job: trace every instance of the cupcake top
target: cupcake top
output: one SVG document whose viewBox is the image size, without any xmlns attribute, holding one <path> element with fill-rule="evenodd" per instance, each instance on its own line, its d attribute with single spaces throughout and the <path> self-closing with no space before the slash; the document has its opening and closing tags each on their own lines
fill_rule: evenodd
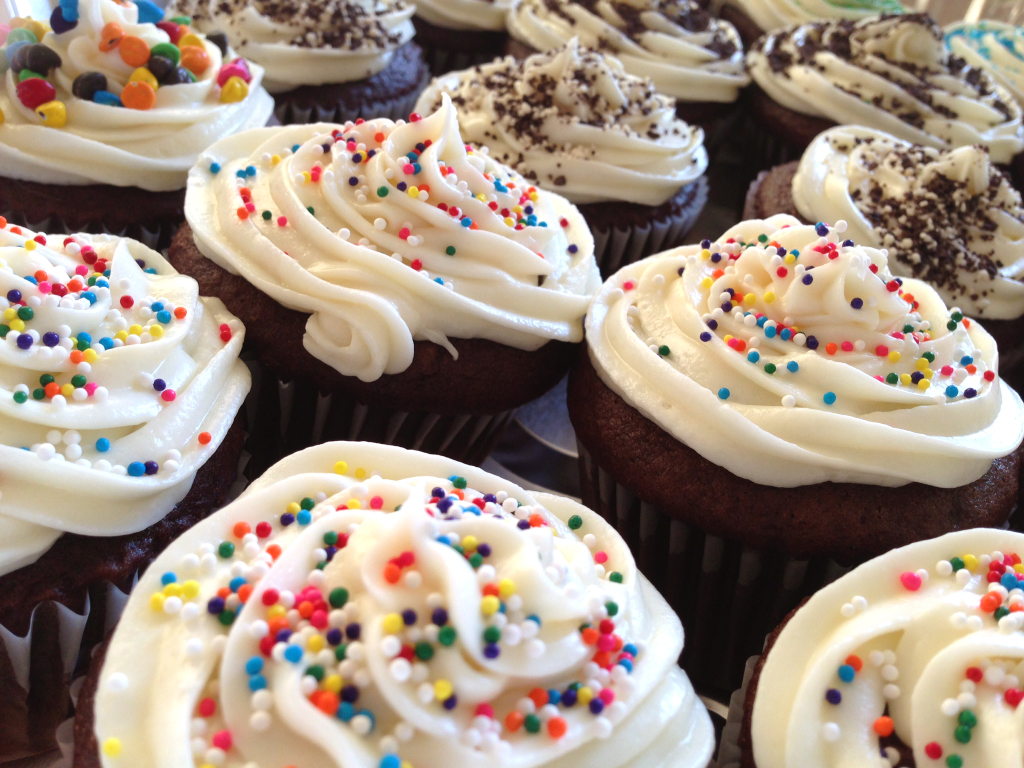
<svg viewBox="0 0 1024 768">
<path fill-rule="evenodd" d="M 744 64 L 742 45 L 738 33 L 732 25 L 713 17 L 694 0 L 519 0 L 508 15 L 508 30 L 514 38 L 538 51 L 557 49 L 576 36 L 583 46 L 604 51 L 619 59 L 630 74 L 652 80 L 657 91 L 683 101 L 730 103 L 736 100 L 740 89 L 749 83 Z"/>
<path fill-rule="evenodd" d="M 4 468 L 0 503 L 0 576 L 38 559 L 63 531 L 90 536 L 117 536 L 142 530 L 163 518 L 190 489 L 195 474 L 220 445 L 250 387 L 250 375 L 238 358 L 245 331 L 218 299 L 200 298 L 195 280 L 177 273 L 159 254 L 132 240 L 104 235 L 47 236 L 9 225 L 0 217 L 0 464 Z"/>
<path fill-rule="evenodd" d="M 513 0 L 415 0 L 416 15 L 430 23 L 446 29 L 476 31 L 504 31 L 506 26 L 506 17 L 513 4 Z"/>
<path fill-rule="evenodd" d="M 752 746 L 757 768 L 904 765 L 898 753 L 911 754 L 917 766 L 992 766 L 1013 764 L 1019 741 L 1022 687 L 1020 662 L 1024 655 L 1023 535 L 1015 532 L 974 528 L 896 549 L 861 566 L 819 591 L 788 620 L 769 652 L 760 675 L 752 713 Z"/>
<path fill-rule="evenodd" d="M 703 175 L 708 161 L 701 128 L 693 128 L 675 117 L 675 100 L 655 92 L 652 81 L 626 74 L 618 60 L 579 46 L 575 37 L 567 45 L 548 53 L 536 54 L 521 62 L 509 57 L 462 72 L 454 72 L 434 80 L 420 98 L 416 109 L 429 112 L 440 106 L 444 92 L 450 95 L 457 111 L 462 137 L 472 143 L 486 146 L 494 159 L 511 167 L 543 188 L 556 190 L 575 204 L 616 200 L 653 206 L 664 204 L 684 186 Z"/>
<path fill-rule="evenodd" d="M 1024 204 L 1006 176 L 992 163 L 986 149 L 977 145 L 944 151 L 910 144 L 887 134 L 858 126 L 841 126 L 819 135 L 804 154 L 793 183 L 793 198 L 800 214 L 811 221 L 848 221 L 848 235 L 857 242 L 890 249 L 890 266 L 894 274 L 920 278 L 936 289 L 947 304 L 955 305 L 974 318 L 1013 319 L 1024 314 Z"/>
<path fill-rule="evenodd" d="M 189 19 L 165 19 L 163 10 L 147 0 L 120 3 L 113 0 L 63 0 L 47 21 L 16 19 L 0 54 L 0 176 L 47 184 L 136 186 L 151 191 L 180 190 L 199 154 L 214 141 L 237 131 L 264 125 L 272 112 L 273 101 L 261 85 L 263 71 L 184 25 Z"/>
<path fill-rule="evenodd" d="M 201 253 L 287 306 L 310 314 L 303 343 L 307 351 L 343 374 L 372 382 L 385 373 L 400 373 L 412 363 L 414 340 L 426 339 L 454 350 L 447 338 L 483 338 L 525 350 L 535 350 L 550 340 L 581 341 L 583 315 L 600 282 L 590 233 L 579 211 L 559 195 L 537 189 L 519 175 L 463 143 L 454 107 L 446 95 L 440 110 L 424 118 L 414 113 L 408 123 L 379 119 L 347 125 L 319 124 L 255 130 L 217 143 L 190 174 L 185 211 Z"/>
<path fill-rule="evenodd" d="M 946 42 L 952 52 L 966 60 L 970 65 L 986 70 L 995 81 L 1008 90 L 1019 103 L 1024 103 L 1024 32 L 1020 27 L 996 21 L 982 21 L 972 23 L 964 22 L 952 25 L 946 29 Z"/>
<path fill-rule="evenodd" d="M 384 69 L 392 60 L 395 50 L 413 38 L 414 30 L 411 20 L 415 7 L 405 0 L 318 0 L 298 2 L 294 0 L 179 0 L 174 8 L 191 17 L 194 28 L 209 32 L 223 30 L 230 45 L 243 56 L 265 68 L 264 84 L 270 92 L 288 91 L 299 86 L 350 82 L 368 78 Z"/>
<path fill-rule="evenodd" d="M 757 25 L 762 31 L 771 31 L 782 27 L 815 21 L 845 19 L 859 19 L 883 13 L 901 13 L 905 10 L 899 0 L 725 0 L 725 4 L 732 5 L 744 11 Z"/>
<path fill-rule="evenodd" d="M 846 224 L 806 226 L 790 215 L 739 223 L 715 241 L 674 249 L 625 267 L 605 283 L 587 315 L 586 330 L 591 360 L 602 381 L 650 420 L 701 455 L 738 476 L 766 486 L 791 487 L 831 481 L 896 486 L 915 481 L 942 488 L 963 486 L 986 474 L 993 460 L 1015 451 L 1024 436 L 1024 405 L 1016 393 L 997 378 L 997 347 L 987 332 L 955 308 L 949 310 L 935 291 L 923 282 L 891 276 L 885 252 L 845 239 Z"/>
<path fill-rule="evenodd" d="M 106 767 L 153 764 L 157 753 L 176 766 L 197 757 L 215 765 L 343 765 L 347 768 L 434 768 L 499 765 L 595 768 L 648 765 L 651 753 L 665 756 L 665 765 L 705 766 L 715 745 L 710 720 L 676 662 L 683 645 L 682 627 L 664 600 L 637 570 L 624 540 L 600 516 L 565 498 L 528 492 L 479 469 L 425 454 L 368 443 L 328 443 L 290 455 L 252 485 L 241 498 L 185 533 L 146 571 L 130 599 L 106 654 L 95 701 L 95 730 Z"/>
<path fill-rule="evenodd" d="M 747 56 L 752 79 L 771 99 L 790 110 L 841 123 L 864 125 L 881 130 L 908 141 L 937 148 L 948 148 L 977 144 L 987 146 L 994 162 L 1006 164 L 1024 149 L 1021 106 L 985 72 L 975 68 L 946 49 L 940 27 L 924 13 L 874 17 L 861 20 L 808 23 L 765 35 Z"/>
</svg>

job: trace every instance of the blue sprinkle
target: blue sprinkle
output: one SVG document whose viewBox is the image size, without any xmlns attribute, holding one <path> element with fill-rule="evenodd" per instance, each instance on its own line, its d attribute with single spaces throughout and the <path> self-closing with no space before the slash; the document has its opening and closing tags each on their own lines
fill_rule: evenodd
<svg viewBox="0 0 1024 768">
<path fill-rule="evenodd" d="M 97 298 L 95 293 L 91 291 L 85 291 L 80 294 L 81 298 L 88 300 L 90 304 L 94 304 L 96 302 Z"/>
<path fill-rule="evenodd" d="M 792 360 L 787 363 L 787 370 L 794 373 L 799 370 L 799 364 L 795 361 Z"/>
<path fill-rule="evenodd" d="M 469 228 L 472 224 L 472 220 L 468 217 L 463 217 L 460 222 L 463 227 L 465 228 Z"/>
<path fill-rule="evenodd" d="M 339 706 L 336 712 L 336 717 L 343 722 L 349 722 L 355 715 L 355 710 L 353 705 L 349 702 L 342 702 Z"/>
<path fill-rule="evenodd" d="M 820 222 L 815 226 L 815 230 L 818 235 L 823 237 L 827 235 L 829 231 L 828 226 Z"/>
<path fill-rule="evenodd" d="M 250 165 L 245 168 L 245 175 L 250 177 L 255 176 L 257 172 L 255 166 Z"/>
<path fill-rule="evenodd" d="M 211 174 L 215 175 L 220 172 L 221 168 L 220 163 L 212 162 L 209 167 L 209 170 Z"/>
<path fill-rule="evenodd" d="M 973 364 L 973 357 L 969 356 L 970 355 L 966 355 L 961 358 L 960 363 L 961 365 L 965 366 Z"/>
<path fill-rule="evenodd" d="M 135 4 L 138 10 L 138 14 L 137 18 L 139 24 L 155 24 L 164 20 L 165 13 L 163 9 L 150 0 L 135 0 Z"/>
<path fill-rule="evenodd" d="M 850 683 L 854 680 L 856 673 L 855 669 L 851 665 L 844 664 L 839 667 L 838 671 L 838 675 L 841 680 L 846 683 Z"/>
<path fill-rule="evenodd" d="M 106 438 L 100 438 L 96 440 L 95 446 L 96 450 L 102 453 L 109 451 L 110 447 L 111 447 L 110 440 Z"/>
<path fill-rule="evenodd" d="M 956 397 L 959 393 L 958 388 L 954 385 L 949 385 L 945 390 L 946 396 L 952 398 Z"/>
<path fill-rule="evenodd" d="M 284 655 L 285 659 L 290 662 L 296 664 L 302 660 L 303 656 L 303 652 L 302 648 L 296 645 L 289 645 L 285 650 Z"/>
<path fill-rule="evenodd" d="M 93 101 L 98 104 L 107 106 L 118 107 L 122 107 L 123 103 L 119 97 L 113 93 L 103 90 L 99 90 L 93 96 Z"/>
<path fill-rule="evenodd" d="M 171 312 L 167 310 L 162 310 L 156 314 L 158 322 L 165 325 L 171 322 L 172 318 Z"/>
<path fill-rule="evenodd" d="M 779 334 L 781 339 L 787 341 L 791 339 L 792 333 L 792 329 L 786 328 Z"/>
<path fill-rule="evenodd" d="M 747 357 L 748 361 L 752 363 L 757 363 L 760 358 L 759 352 L 756 350 L 752 350 L 748 352 Z"/>
<path fill-rule="evenodd" d="M 304 526 L 309 524 L 311 521 L 311 513 L 307 510 L 302 510 L 297 514 L 296 519 L 299 524 Z"/>
<path fill-rule="evenodd" d="M 718 397 L 722 400 L 727 400 L 730 395 L 730 389 L 723 387 L 718 390 Z"/>
<path fill-rule="evenodd" d="M 829 391 L 824 394 L 823 399 L 826 405 L 833 405 L 836 401 L 837 397 L 834 392 Z"/>
<path fill-rule="evenodd" d="M 144 475 L 146 471 L 144 463 L 136 461 L 137 462 L 132 462 L 128 465 L 127 470 L 128 474 L 133 477 L 139 477 Z"/>
<path fill-rule="evenodd" d="M 254 692 L 268 688 L 266 678 L 262 675 L 257 674 L 250 677 L 248 683 L 250 691 Z"/>
<path fill-rule="evenodd" d="M 240 576 L 232 579 L 229 583 L 229 588 L 233 593 L 237 593 L 239 589 L 247 583 L 246 579 Z"/>
<path fill-rule="evenodd" d="M 262 658 L 258 656 L 252 656 L 247 661 L 245 666 L 246 674 L 253 675 L 259 674 L 263 670 L 264 662 Z"/>
<path fill-rule="evenodd" d="M 766 337 L 770 338 L 774 338 L 777 334 L 777 330 L 775 326 L 767 326 L 764 330 Z"/>
<path fill-rule="evenodd" d="M 175 574 L 172 572 L 165 572 L 161 577 L 161 583 L 165 586 L 171 584 L 176 583 L 177 579 Z"/>
</svg>

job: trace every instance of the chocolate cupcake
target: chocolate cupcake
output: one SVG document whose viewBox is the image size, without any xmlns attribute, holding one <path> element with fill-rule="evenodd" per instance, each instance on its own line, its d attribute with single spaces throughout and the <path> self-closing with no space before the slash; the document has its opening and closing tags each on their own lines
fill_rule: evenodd
<svg viewBox="0 0 1024 768">
<path fill-rule="evenodd" d="M 455 111 L 447 97 L 437 113 L 397 124 L 385 119 L 342 125 L 324 124 L 254 131 L 214 145 L 190 176 L 185 210 L 189 225 L 176 236 L 168 258 L 182 271 L 196 277 L 202 289 L 216 295 L 247 324 L 252 351 L 264 373 L 257 394 L 263 419 L 254 427 L 256 466 L 265 466 L 279 454 L 333 438 L 366 439 L 436 452 L 473 462 L 482 461 L 517 407 L 545 393 L 567 372 L 575 344 L 582 340 L 582 317 L 601 280 L 593 257 L 593 241 L 582 215 L 564 198 L 538 188 L 461 140 Z"/>
<path fill-rule="evenodd" d="M 557 192 L 579 207 L 595 239 L 595 257 L 604 275 L 652 253 L 680 245 L 707 202 L 707 152 L 703 145 L 703 131 L 676 118 L 674 99 L 656 93 L 651 81 L 625 74 L 618 60 L 582 47 L 574 37 L 566 46 L 548 53 L 536 54 L 520 62 L 511 57 L 436 79 L 421 97 L 416 110 L 427 113 L 441 106 L 442 94 L 449 94 L 457 111 L 462 138 L 476 145 L 486 146 L 491 156 L 542 188 Z"/>
<path fill-rule="evenodd" d="M 737 29 L 745 46 L 751 47 L 764 33 L 807 22 L 841 20 L 856 20 L 884 13 L 896 14 L 905 12 L 899 0 L 858 0 L 852 3 L 841 0 L 716 0 L 712 5 L 717 16 L 730 23 Z"/>
<path fill-rule="evenodd" d="M 187 19 L 169 18 L 151 1 L 63 0 L 48 20 L 16 19 L 0 53 L 0 213 L 11 222 L 53 232 L 103 232 L 128 236 L 163 249 L 183 217 L 182 207 L 187 173 L 202 151 L 218 139 L 238 131 L 266 124 L 274 103 L 261 85 L 263 71 L 183 24 Z"/>
<path fill-rule="evenodd" d="M 1019 371 L 1024 355 L 1024 203 L 1006 175 L 990 162 L 988 152 L 978 145 L 943 151 L 911 144 L 881 132 L 857 126 L 842 126 L 825 132 L 815 139 L 800 161 L 775 168 L 752 186 L 744 218 L 762 218 L 770 212 L 794 213 L 807 222 L 846 220 L 849 235 L 857 242 L 888 250 L 890 268 L 896 276 L 917 278 L 929 282 L 947 304 L 982 322 L 999 346 L 1001 375 L 1019 390 L 1024 371 Z"/>
<path fill-rule="evenodd" d="M 369 3 L 350 0 L 320 0 L 297 2 L 289 0 L 179 0 L 174 7 L 192 18 L 193 26 L 206 32 L 223 31 L 230 45 L 265 69 L 264 84 L 275 97 L 275 115 L 282 124 L 355 120 L 362 117 L 388 117 L 395 119 L 406 116 L 430 76 L 419 47 L 412 42 L 414 6 L 405 0 L 375 0 Z"/>
<path fill-rule="evenodd" d="M 175 537 L 225 501 L 239 466 L 243 432 L 235 417 L 250 387 L 250 374 L 238 358 L 245 331 L 217 299 L 200 299 L 195 280 L 176 273 L 159 254 L 136 242 L 106 235 L 45 236 L 0 221 L 0 460 L 0 713 L 0 760 L 10 760 L 55 748 L 54 729 L 68 715 L 70 675 L 116 618 L 123 596 L 141 570 Z"/>
<path fill-rule="evenodd" d="M 506 16 L 514 0 L 416 0 L 416 14 L 413 19 L 418 44 L 422 47 L 432 73 L 436 76 L 490 61 L 502 52 L 508 41 L 506 29 Z"/>
<path fill-rule="evenodd" d="M 621 270 L 600 290 L 586 318 L 587 349 L 569 379 L 569 411 L 580 445 L 582 498 L 625 533 L 641 567 L 680 613 L 689 636 L 683 665 L 699 683 L 725 694 L 739 685 L 745 661 L 769 631 L 800 600 L 849 567 L 897 546 L 961 528 L 1004 525 L 1015 506 L 1024 422 L 1024 403 L 998 376 L 996 343 L 980 325 L 949 309 L 926 283 L 891 276 L 884 252 L 845 240 L 845 224 L 809 226 L 782 215 L 738 224 L 718 240 L 657 255 Z"/>
<path fill-rule="evenodd" d="M 951 25 L 945 29 L 946 43 L 952 53 L 961 57 L 972 66 L 984 70 L 1014 97 L 1019 104 L 1024 104 L 1024 32 L 1020 27 L 996 21 L 985 20 L 977 22 L 962 22 Z"/>
<path fill-rule="evenodd" d="M 183 535 L 142 577 L 108 646 L 88 677 L 76 723 L 75 768 L 151 763 L 160 752 L 177 765 L 196 758 L 224 766 L 292 764 L 436 768 L 493 764 L 532 767 L 622 768 L 650 764 L 706 768 L 715 738 L 707 712 L 676 662 L 683 645 L 683 628 L 662 597 L 639 572 L 616 530 L 593 512 L 564 497 L 528 492 L 490 473 L 443 458 L 370 443 L 331 443 L 301 451 L 276 465 L 238 500 Z M 189 724 L 176 731 L 143 727 L 152 722 Z"/>
<path fill-rule="evenodd" d="M 1011 744 L 1016 740 L 1023 692 L 1019 662 L 1024 653 L 1021 567 L 1024 535 L 1000 530 L 980 529 L 950 534 L 897 549 L 864 564 L 813 596 L 772 633 L 745 686 L 734 698 L 719 757 L 720 768 L 794 768 L 817 764 L 862 766 L 1001 766 L 1013 764 Z"/>
<path fill-rule="evenodd" d="M 711 143 L 724 137 L 740 91 L 750 80 L 745 70 L 742 44 L 736 30 L 729 24 L 713 17 L 699 4 L 691 0 L 649 0 L 600 2 L 596 0 L 519 0 L 509 13 L 508 26 L 511 39 L 508 52 L 521 59 L 531 54 L 559 48 L 575 37 L 581 45 L 616 56 L 630 75 L 652 79 L 657 92 L 676 98 L 678 116 L 691 125 L 701 125 Z"/>
<path fill-rule="evenodd" d="M 979 144 L 987 148 L 996 164 L 1010 165 L 1024 150 L 1021 106 L 986 73 L 946 50 L 941 28 L 925 14 L 884 15 L 855 21 L 810 22 L 767 34 L 750 51 L 746 60 L 754 82 L 748 92 L 749 164 L 753 173 L 798 158 L 817 134 L 837 124 L 863 125 L 911 142 L 941 150 Z"/>
</svg>

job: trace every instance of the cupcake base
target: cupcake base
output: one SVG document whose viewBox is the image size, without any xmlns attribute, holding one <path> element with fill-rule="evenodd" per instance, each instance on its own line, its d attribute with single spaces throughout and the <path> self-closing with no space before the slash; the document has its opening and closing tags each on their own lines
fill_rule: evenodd
<svg viewBox="0 0 1024 768">
<path fill-rule="evenodd" d="M 436 76 L 490 62 L 501 56 L 509 38 L 505 31 L 473 30 L 463 30 L 444 28 L 431 23 L 418 16 L 414 16 L 413 21 L 416 31 L 415 41 L 422 47 L 424 56 L 432 74 Z"/>
<path fill-rule="evenodd" d="M 590 228 L 595 240 L 595 258 L 603 277 L 607 277 L 623 266 L 655 253 L 684 244 L 687 235 L 707 203 L 709 191 L 707 178 L 703 176 L 679 190 L 670 200 L 659 206 L 646 206 L 633 203 L 617 202 L 586 203 L 577 206 Z"/>
<path fill-rule="evenodd" d="M 275 115 L 282 125 L 321 122 L 343 122 L 359 119 L 387 118 L 392 120 L 407 119 L 419 95 L 429 81 L 430 74 L 421 49 L 416 43 L 409 42 L 397 50 L 388 65 L 381 71 L 371 77 L 353 82 L 300 87 L 290 91 L 275 94 Z"/>
<path fill-rule="evenodd" d="M 466 463 L 478 463 L 487 455 L 516 407 L 532 401 L 558 383 L 570 366 L 575 345 L 552 340 L 535 351 L 525 351 L 483 339 L 450 339 L 459 354 L 456 360 L 445 348 L 428 341 L 416 341 L 413 364 L 405 371 L 369 382 L 346 376 L 309 354 L 302 345 L 308 315 L 284 307 L 239 276 L 230 274 L 200 253 L 187 224 L 180 229 L 169 250 L 169 261 L 180 271 L 198 280 L 201 294 L 218 296 L 246 326 L 246 352 L 258 373 L 250 400 L 259 404 L 258 419 L 253 423 L 250 465 L 256 473 L 286 453 L 330 439 L 367 440 L 438 453 Z"/>
<path fill-rule="evenodd" d="M 52 234 L 85 232 L 111 234 L 135 239 L 156 250 L 166 248 L 178 225 L 184 221 L 184 189 L 160 192 L 154 192 L 135 187 L 123 187 L 101 184 L 79 185 L 56 185 L 21 180 L 0 176 L 0 215 L 13 224 Z"/>
<path fill-rule="evenodd" d="M 224 504 L 237 473 L 243 442 L 242 420 L 238 417 L 209 461 L 198 471 L 190 491 L 163 520 L 137 533 L 114 537 L 88 537 L 66 533 L 34 563 L 0 577 L 0 697 L 0 763 L 55 749 L 55 729 L 68 716 L 70 675 L 111 627 L 122 607 L 110 604 L 111 586 L 123 593 L 129 591 L 136 577 L 173 539 Z"/>
<path fill-rule="evenodd" d="M 796 112 L 785 107 L 772 100 L 756 83 L 752 83 L 743 93 L 746 119 L 744 150 L 744 164 L 748 166 L 752 178 L 756 173 L 793 160 L 799 160 L 803 153 L 817 135 L 837 124 L 833 121 Z"/>
<path fill-rule="evenodd" d="M 726 696 L 740 683 L 745 660 L 760 649 L 761 640 L 799 601 L 841 575 L 848 568 L 895 547 L 963 528 L 1004 526 L 1016 505 L 1021 452 L 996 460 L 987 474 L 973 483 L 949 490 L 915 483 L 893 488 L 843 483 L 827 483 L 791 488 L 766 487 L 736 476 L 680 442 L 638 412 L 604 384 L 584 353 L 570 375 L 568 406 L 580 446 L 582 501 L 615 525 L 635 555 L 638 565 L 680 615 L 688 636 L 682 666 L 702 690 Z"/>
</svg>

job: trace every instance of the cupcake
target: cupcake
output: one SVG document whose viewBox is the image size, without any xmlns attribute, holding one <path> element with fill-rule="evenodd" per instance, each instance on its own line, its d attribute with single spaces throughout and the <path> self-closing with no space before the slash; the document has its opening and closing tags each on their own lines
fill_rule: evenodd
<svg viewBox="0 0 1024 768">
<path fill-rule="evenodd" d="M 977 145 L 945 151 L 911 144 L 881 132 L 858 126 L 843 126 L 828 130 L 814 140 L 800 161 L 776 167 L 752 185 L 744 218 L 762 218 L 772 213 L 793 213 L 808 223 L 844 220 L 848 223 L 847 235 L 859 243 L 889 250 L 889 267 L 896 276 L 918 278 L 931 284 L 945 303 L 982 322 L 998 344 L 1001 374 L 1017 388 L 1019 377 L 1014 375 L 1024 356 L 1024 203 L 1006 175 L 991 163 L 987 150 Z"/>
<path fill-rule="evenodd" d="M 987 20 L 973 23 L 965 22 L 957 23 L 946 28 L 946 43 L 953 54 L 961 57 L 972 66 L 987 71 L 994 81 L 1011 93 L 1019 104 L 1024 104 L 1024 34 L 1020 27 L 1000 22 Z"/>
<path fill-rule="evenodd" d="M 48 20 L 16 19 L 0 53 L 0 72 L 5 86 L 0 90 L 0 213 L 13 223 L 62 232 L 86 231 L 125 234 L 154 247 L 166 247 L 175 226 L 181 222 L 186 173 L 207 146 L 230 133 L 266 124 L 274 102 L 260 85 L 263 71 L 186 27 L 181 19 L 164 19 L 164 12 L 148 0 L 121 3 L 114 0 L 63 0 Z"/>
<path fill-rule="evenodd" d="M 225 502 L 240 462 L 243 428 L 235 417 L 250 387 L 250 374 L 238 358 L 245 331 L 217 299 L 200 298 L 196 281 L 175 272 L 162 256 L 137 242 L 108 235 L 46 236 L 0 221 L 0 478 L 0 762 L 54 749 L 54 728 L 68 715 L 70 674 L 114 621 L 135 578 L 172 539 Z"/>
<path fill-rule="evenodd" d="M 856 20 L 884 13 L 897 14 L 905 12 L 903 6 L 898 0 L 858 0 L 852 3 L 839 0 L 717 0 L 713 5 L 720 17 L 733 25 L 739 33 L 745 46 L 752 46 L 764 33 L 786 27 L 817 21 Z"/>
<path fill-rule="evenodd" d="M 799 157 L 816 135 L 837 124 L 863 125 L 914 143 L 939 149 L 983 144 L 989 151 L 993 162 L 1008 166 L 1024 149 L 1021 106 L 986 73 L 946 50 L 941 29 L 925 14 L 876 16 L 858 21 L 833 21 L 805 23 L 765 35 L 747 56 L 752 79 L 747 113 L 752 123 L 752 165 L 755 172 Z"/>
<path fill-rule="evenodd" d="M 188 222 L 172 243 L 169 258 L 181 272 L 195 276 L 204 292 L 219 296 L 247 326 L 252 352 L 263 373 L 257 396 L 262 417 L 254 427 L 254 467 L 265 466 L 281 453 L 336 438 L 371 440 L 444 454 L 473 464 L 483 460 L 516 408 L 540 396 L 562 378 L 583 335 L 582 318 L 600 283 L 591 235 L 580 212 L 559 195 L 537 189 L 519 175 L 463 143 L 454 107 L 446 95 L 438 112 L 397 124 L 388 119 L 256 130 L 217 143 L 190 175 L 185 208 Z"/>
<path fill-rule="evenodd" d="M 511 38 L 508 52 L 521 59 L 533 53 L 559 48 L 575 36 L 581 45 L 618 57 L 628 74 L 653 80 L 656 92 L 676 98 L 678 116 L 689 123 L 702 126 L 713 140 L 724 134 L 723 122 L 731 115 L 740 90 L 750 82 L 745 70 L 742 44 L 736 30 L 729 24 L 713 17 L 694 0 L 612 0 L 608 2 L 593 0 L 519 0 L 509 12 L 508 25 Z"/>
<path fill-rule="evenodd" d="M 569 381 L 568 409 L 579 440 L 583 502 L 614 522 L 638 557 L 638 565 L 680 613 L 689 636 L 683 665 L 699 684 L 726 694 L 740 684 L 744 662 L 772 627 L 803 598 L 847 568 L 894 547 L 961 528 L 1004 525 L 1016 504 L 1024 412 L 1020 397 L 998 377 L 996 344 L 979 324 L 950 309 L 926 282 L 892 277 L 883 252 L 844 238 L 845 224 L 806 226 L 790 215 L 739 223 L 716 241 L 666 252 L 621 269 L 597 294 L 586 319 L 587 355 L 581 355 Z"/>
<path fill-rule="evenodd" d="M 1024 653 L 1021 568 L 1024 535 L 989 528 L 956 532 L 894 550 L 861 566 L 813 596 L 775 630 L 753 669 L 748 685 L 734 698 L 718 764 L 724 768 L 795 768 L 808 765 L 1007 766 L 1014 763 L 1022 692 L 1020 661 Z"/>
<path fill-rule="evenodd" d="M 191 17 L 193 27 L 209 33 L 222 30 L 230 45 L 243 56 L 265 68 L 264 85 L 275 97 L 275 115 L 282 124 L 354 120 L 360 117 L 385 116 L 395 119 L 407 115 L 430 75 L 418 46 L 411 42 L 414 32 L 411 18 L 415 7 L 405 0 L 320 0 L 298 3 L 269 0 L 179 0 L 175 8 Z"/>
<path fill-rule="evenodd" d="M 703 131 L 676 118 L 674 99 L 656 93 L 651 81 L 626 74 L 618 60 L 581 47 L 574 37 L 566 46 L 551 52 L 533 55 L 521 62 L 509 57 L 436 79 L 418 100 L 417 112 L 430 112 L 441 106 L 442 94 L 449 94 L 456 109 L 463 140 L 487 147 L 492 158 L 507 165 L 541 188 L 556 191 L 578 206 L 595 238 L 595 257 L 603 273 L 610 274 L 623 264 L 682 243 L 707 201 L 707 152 L 703 145 Z"/>
<path fill-rule="evenodd" d="M 432 73 L 436 76 L 490 61 L 507 46 L 506 17 L 513 0 L 415 0 L 416 13 L 413 18 L 417 43 L 421 46 Z"/>
<path fill-rule="evenodd" d="M 239 499 L 185 533 L 144 573 L 104 654 L 93 663 L 76 712 L 74 768 L 125 765 L 189 765 L 194 761 L 218 765 L 330 765 L 434 768 L 495 765 L 623 768 L 642 764 L 705 768 L 714 748 L 714 734 L 706 711 L 676 661 L 683 646 L 683 628 L 662 597 L 639 572 L 616 530 L 592 511 L 564 497 L 527 492 L 491 474 L 443 458 L 376 444 L 338 442 L 303 450 L 274 466 Z M 146 722 L 179 723 L 180 729 L 146 728 Z"/>
</svg>

